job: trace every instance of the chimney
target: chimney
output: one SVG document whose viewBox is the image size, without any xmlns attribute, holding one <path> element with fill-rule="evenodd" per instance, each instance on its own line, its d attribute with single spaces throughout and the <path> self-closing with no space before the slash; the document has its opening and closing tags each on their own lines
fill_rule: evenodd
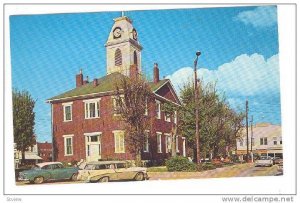
<svg viewBox="0 0 300 203">
<path fill-rule="evenodd" d="M 86 80 L 83 81 L 83 85 L 87 84 L 88 82 L 89 84 L 89 78 L 90 77 L 86 76 Z"/>
<path fill-rule="evenodd" d="M 79 87 L 83 85 L 83 78 L 82 69 L 80 69 L 80 73 L 76 75 L 76 87 Z"/>
<path fill-rule="evenodd" d="M 130 76 L 129 74 L 130 78 L 136 78 L 138 74 L 137 64 L 136 66 L 136 64 L 132 64 L 131 66 L 130 64 Z"/>
<path fill-rule="evenodd" d="M 94 87 L 98 86 L 98 80 L 95 78 L 93 81 L 93 85 Z"/>
<path fill-rule="evenodd" d="M 159 71 L 158 64 L 156 63 L 154 63 L 153 76 L 153 81 L 154 83 L 158 83 L 159 81 Z"/>
</svg>

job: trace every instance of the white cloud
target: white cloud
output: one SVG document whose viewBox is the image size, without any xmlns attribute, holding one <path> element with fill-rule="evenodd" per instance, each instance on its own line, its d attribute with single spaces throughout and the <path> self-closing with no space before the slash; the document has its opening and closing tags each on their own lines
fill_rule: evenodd
<svg viewBox="0 0 300 203">
<path fill-rule="evenodd" d="M 279 67 L 278 54 L 275 55 L 265 60 L 263 56 L 258 54 L 248 55 L 244 54 L 237 57 L 232 61 L 224 64 L 220 66 L 215 70 L 211 70 L 204 68 L 198 69 L 198 74 L 199 78 L 203 79 L 205 83 L 217 81 L 217 89 L 224 92 L 228 95 L 240 97 L 248 97 L 260 95 L 270 96 L 275 95 L 279 95 Z M 183 84 L 193 78 L 193 67 L 185 67 L 178 70 L 171 75 L 167 76 L 172 82 L 174 86 L 178 91 Z"/>
<path fill-rule="evenodd" d="M 250 24 L 255 27 L 257 28 L 266 27 L 270 27 L 276 24 L 277 22 L 277 8 L 274 6 L 264 6 L 262 7 L 258 7 L 254 9 L 253 10 L 240 12 L 235 18 L 235 20 L 238 20 L 246 24 L 246 25 Z"/>
</svg>

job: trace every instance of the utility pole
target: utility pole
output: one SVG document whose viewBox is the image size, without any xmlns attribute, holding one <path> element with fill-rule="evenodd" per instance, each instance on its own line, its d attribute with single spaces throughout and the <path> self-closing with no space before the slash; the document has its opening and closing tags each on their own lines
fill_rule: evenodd
<svg viewBox="0 0 300 203">
<path fill-rule="evenodd" d="M 248 100 L 246 100 L 246 133 L 247 141 L 246 139 L 247 143 L 246 141 L 247 148 L 247 152 L 246 161 L 248 164 L 249 158 L 249 146 L 248 131 Z"/>
<path fill-rule="evenodd" d="M 199 123 L 199 101 L 198 88 L 197 67 L 198 58 L 201 54 L 200 50 L 199 52 L 198 50 L 196 53 L 196 58 L 194 62 L 194 73 L 195 79 L 194 77 L 195 89 L 195 107 L 196 121 L 195 125 L 196 125 L 195 135 L 196 139 L 196 151 L 197 155 L 196 156 L 196 160 L 197 164 L 201 163 L 200 152 L 200 146 L 199 139 L 200 141 Z"/>
<path fill-rule="evenodd" d="M 251 122 L 250 120 L 251 124 L 251 151 L 250 149 L 251 153 L 251 160 L 253 163 L 253 148 L 252 150 L 253 144 L 253 114 L 251 117 Z"/>
</svg>

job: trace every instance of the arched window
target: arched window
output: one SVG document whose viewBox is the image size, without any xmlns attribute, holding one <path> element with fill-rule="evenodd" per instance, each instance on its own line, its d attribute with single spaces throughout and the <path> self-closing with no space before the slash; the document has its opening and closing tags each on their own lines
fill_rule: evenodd
<svg viewBox="0 0 300 203">
<path fill-rule="evenodd" d="M 134 63 L 136 66 L 138 62 L 137 59 L 137 54 L 135 50 L 133 54 Z"/>
<path fill-rule="evenodd" d="M 122 54 L 120 49 L 117 49 L 115 52 L 115 66 L 121 66 L 122 64 Z"/>
</svg>

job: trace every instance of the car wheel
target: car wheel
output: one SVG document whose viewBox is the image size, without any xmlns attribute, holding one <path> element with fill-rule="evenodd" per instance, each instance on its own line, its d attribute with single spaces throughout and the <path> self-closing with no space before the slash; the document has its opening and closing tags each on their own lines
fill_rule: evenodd
<svg viewBox="0 0 300 203">
<path fill-rule="evenodd" d="M 71 178 L 72 181 L 76 181 L 78 176 L 78 173 L 76 173 L 72 175 Z"/>
<path fill-rule="evenodd" d="M 137 173 L 134 179 L 137 181 L 141 181 L 144 180 L 144 174 L 140 172 L 138 173 Z"/>
<path fill-rule="evenodd" d="M 35 178 L 34 179 L 34 183 L 36 184 L 40 184 L 44 182 L 44 177 L 40 176 Z"/>
<path fill-rule="evenodd" d="M 107 177 L 104 177 L 100 178 L 98 182 L 102 183 L 103 182 L 109 182 L 109 178 Z"/>
</svg>

